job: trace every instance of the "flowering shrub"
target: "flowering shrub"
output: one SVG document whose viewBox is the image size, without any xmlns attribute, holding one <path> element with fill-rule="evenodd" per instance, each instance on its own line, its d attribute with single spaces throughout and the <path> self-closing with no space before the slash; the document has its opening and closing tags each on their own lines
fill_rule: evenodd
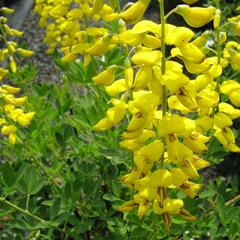
<svg viewBox="0 0 240 240">
<path fill-rule="evenodd" d="M 147 20 L 143 18 L 151 0 L 139 0 L 134 3 L 129 2 L 121 10 L 120 1 L 88 0 L 37 0 L 34 10 L 39 16 L 39 25 L 47 30 L 43 41 L 48 45 L 47 53 L 52 54 L 64 74 L 61 85 L 55 84 L 50 87 L 43 84 L 37 88 L 31 99 L 34 108 L 39 114 L 41 121 L 34 123 L 33 133 L 25 133 L 26 144 L 21 150 L 16 148 L 16 153 L 21 153 L 32 165 L 14 169 L 12 165 L 5 163 L 1 170 L 4 196 L 0 200 L 8 207 L 17 211 L 27 217 L 16 220 L 16 228 L 30 231 L 29 239 L 43 238 L 76 239 L 80 236 L 84 239 L 150 239 L 166 239 L 172 237 L 182 239 L 222 239 L 229 236 L 236 240 L 239 236 L 239 208 L 230 206 L 239 200 L 237 178 L 232 178 L 231 182 L 223 185 L 221 180 L 211 181 L 204 191 L 197 193 L 202 187 L 200 170 L 209 166 L 213 156 L 213 147 L 218 146 L 224 152 L 240 152 L 233 123 L 240 115 L 239 105 L 240 85 L 237 79 L 240 69 L 239 60 L 239 16 L 234 16 L 226 20 L 218 1 L 207 7 L 197 7 L 198 0 L 183 0 L 183 3 L 165 14 L 165 0 L 159 0 L 159 21 Z M 23 116 L 19 115 L 11 119 L 27 127 L 35 113 L 28 113 Z M 174 13 L 183 19 L 189 27 L 170 24 L 168 20 Z M 12 203 L 17 193 L 26 195 L 25 207 L 20 196 L 21 207 Z M 18 89 L 3 85 L 4 94 L 17 93 Z M 2 133 L 11 131 L 13 125 L 2 127 Z M 207 30 L 195 33 L 207 24 L 214 25 Z M 7 177 L 11 173 L 17 180 L 13 181 Z M 41 177 L 34 167 L 41 169 Z M 163 231 L 159 218 L 166 227 Z M 76 83 L 81 83 L 81 89 Z"/>
<path fill-rule="evenodd" d="M 218 7 L 194 7 L 188 6 L 198 1 L 184 1 L 187 5 L 179 5 L 168 14 L 164 14 L 164 1 L 160 0 L 160 24 L 149 20 L 141 20 L 151 0 L 140 0 L 132 4 L 128 4 L 120 13 L 118 1 L 112 1 L 109 5 L 100 0 L 90 1 L 36 1 L 35 12 L 41 15 L 39 23 L 41 27 L 46 27 L 47 31 L 45 42 L 49 44 L 48 53 L 52 53 L 58 46 L 63 55 L 62 59 L 64 63 L 74 61 L 77 56 L 83 55 L 85 66 L 94 58 L 103 56 L 107 51 L 120 47 L 125 55 L 124 65 L 113 64 L 102 70 L 92 79 L 95 84 L 103 85 L 103 89 L 111 98 L 108 104 L 112 105 L 106 112 L 106 116 L 95 125 L 93 129 L 103 131 L 121 123 L 127 114 L 129 124 L 121 135 L 121 146 L 133 152 L 134 165 L 131 172 L 121 178 L 122 182 L 136 191 L 133 199 L 120 206 L 119 210 L 125 212 L 137 207 L 139 216 L 143 217 L 151 208 L 156 214 L 160 214 L 168 232 L 171 225 L 170 214 L 178 214 L 190 220 L 196 219 L 184 207 L 184 202 L 177 198 L 177 190 L 174 198 L 169 196 L 168 189 L 181 190 L 186 195 L 194 198 L 202 185 L 192 181 L 199 177 L 198 170 L 208 166 L 209 162 L 201 158 L 202 154 L 208 151 L 207 143 L 214 137 L 229 151 L 240 152 L 240 148 L 235 143 L 234 133 L 231 128 L 233 120 L 240 116 L 239 103 L 240 85 L 237 81 L 230 79 L 224 79 L 224 69 L 239 70 L 238 51 L 238 42 L 228 41 L 221 23 L 221 11 Z M 168 17 L 174 13 L 182 16 L 190 27 L 199 28 L 213 21 L 214 31 L 209 30 L 196 37 L 194 32 L 188 27 L 178 27 L 167 23 Z M 113 32 L 109 25 L 105 28 L 92 26 L 92 22 L 102 23 L 102 21 L 113 22 L 117 25 Z M 238 17 L 229 18 L 229 23 L 234 33 L 238 35 Z M 210 39 L 215 44 L 215 50 L 207 45 Z M 229 103 L 222 101 L 223 94 L 229 98 Z M 166 47 L 170 48 L 170 54 L 166 54 Z M 133 24 L 129 29 L 125 24 Z"/>
<path fill-rule="evenodd" d="M 28 126 L 33 118 L 36 112 L 31 112 L 25 113 L 22 107 L 25 103 L 27 101 L 27 97 L 22 97 L 18 96 L 19 91 L 20 93 L 20 88 L 15 87 L 3 84 L 0 84 L 0 126 L 2 134 L 8 136 L 10 144 L 15 144 L 17 136 L 16 134 L 18 126 Z M 9 40 L 9 37 L 21 37 L 23 34 L 23 32 L 17 30 L 9 27 L 7 24 L 7 17 L 0 17 L 0 33 L 1 41 L 2 45 L 0 51 L 0 62 L 6 66 L 4 68 L 0 66 L 0 81 L 2 81 L 4 77 L 6 77 L 9 71 L 12 73 L 17 73 L 17 65 L 15 59 L 19 57 L 30 57 L 33 53 L 32 51 L 21 48 L 17 46 L 17 42 Z M 11 14 L 15 10 L 3 7 L 0 11 L 5 14 Z"/>
</svg>

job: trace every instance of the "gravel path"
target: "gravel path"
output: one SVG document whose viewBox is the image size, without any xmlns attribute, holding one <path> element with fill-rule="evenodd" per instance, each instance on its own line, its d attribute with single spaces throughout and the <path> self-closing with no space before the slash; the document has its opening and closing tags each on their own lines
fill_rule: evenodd
<svg viewBox="0 0 240 240">
<path fill-rule="evenodd" d="M 38 72 L 34 80 L 35 83 L 39 83 L 44 81 L 53 82 L 59 82 L 60 76 L 61 76 L 61 72 L 54 62 L 51 58 L 51 56 L 49 56 L 45 53 L 47 49 L 47 47 L 43 42 L 44 34 L 44 30 L 40 28 L 39 29 L 38 23 L 37 16 L 30 12 L 24 21 L 21 30 L 25 32 L 22 38 L 22 41 L 26 43 L 29 49 L 30 49 L 36 53 L 30 58 L 29 58 L 32 62 L 37 68 Z"/>
</svg>

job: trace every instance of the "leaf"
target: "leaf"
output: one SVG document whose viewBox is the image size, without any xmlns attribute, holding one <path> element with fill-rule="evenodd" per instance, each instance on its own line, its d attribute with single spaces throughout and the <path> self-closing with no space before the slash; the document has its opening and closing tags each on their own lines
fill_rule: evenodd
<svg viewBox="0 0 240 240">
<path fill-rule="evenodd" d="M 34 167 L 30 166 L 25 170 L 24 176 L 19 182 L 17 186 L 18 190 L 28 195 L 33 195 L 40 191 L 43 186 L 44 186 L 44 182 L 42 178 L 41 179 L 37 171 Z"/>
<path fill-rule="evenodd" d="M 5 182 L 8 187 L 12 187 L 15 183 L 15 174 L 13 169 L 11 165 L 7 162 L 3 165 L 2 169 L 2 173 L 4 182 Z"/>
<path fill-rule="evenodd" d="M 54 219 L 57 215 L 59 213 L 61 202 L 61 198 L 57 198 L 54 202 L 50 210 L 50 215 L 51 219 Z"/>
<path fill-rule="evenodd" d="M 52 220 L 52 224 L 55 224 L 57 226 L 63 222 L 69 217 L 71 213 L 67 212 L 62 212 L 64 213 L 59 214 L 57 217 Z"/>
<path fill-rule="evenodd" d="M 72 184 L 70 182 L 66 182 L 64 189 L 64 195 L 66 199 L 69 199 L 71 195 L 72 191 Z"/>
</svg>

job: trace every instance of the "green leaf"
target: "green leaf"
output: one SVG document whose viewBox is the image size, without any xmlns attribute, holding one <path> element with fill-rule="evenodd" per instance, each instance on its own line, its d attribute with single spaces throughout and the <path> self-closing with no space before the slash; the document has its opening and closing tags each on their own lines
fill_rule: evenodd
<svg viewBox="0 0 240 240">
<path fill-rule="evenodd" d="M 72 186 L 71 182 L 66 182 L 64 189 L 64 195 L 66 199 L 69 199 L 71 195 L 72 191 Z"/>
<path fill-rule="evenodd" d="M 33 166 L 29 166 L 25 171 L 24 176 L 19 182 L 17 186 L 18 190 L 28 195 L 33 195 L 40 191 L 41 189 L 44 185 L 44 180 L 41 178 L 40 177 L 37 171 Z"/>
<path fill-rule="evenodd" d="M 50 215 L 51 219 L 54 219 L 57 215 L 59 213 L 61 202 L 61 198 L 57 198 L 54 202 L 50 210 Z"/>
<path fill-rule="evenodd" d="M 8 187 L 12 187 L 15 183 L 15 173 L 11 165 L 7 162 L 3 165 L 2 169 L 2 173 L 4 182 L 5 182 Z"/>
</svg>

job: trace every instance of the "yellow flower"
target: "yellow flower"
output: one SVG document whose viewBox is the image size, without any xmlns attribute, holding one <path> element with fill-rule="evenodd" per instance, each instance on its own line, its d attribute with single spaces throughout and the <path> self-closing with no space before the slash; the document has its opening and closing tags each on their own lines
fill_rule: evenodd
<svg viewBox="0 0 240 240">
<path fill-rule="evenodd" d="M 201 27 L 213 20 L 216 9 L 213 7 L 212 6 L 207 8 L 197 7 L 190 7 L 187 5 L 179 5 L 177 8 L 176 13 L 177 13 L 182 16 L 187 23 L 189 25 L 192 27 L 197 27 L 195 28 Z"/>
</svg>

